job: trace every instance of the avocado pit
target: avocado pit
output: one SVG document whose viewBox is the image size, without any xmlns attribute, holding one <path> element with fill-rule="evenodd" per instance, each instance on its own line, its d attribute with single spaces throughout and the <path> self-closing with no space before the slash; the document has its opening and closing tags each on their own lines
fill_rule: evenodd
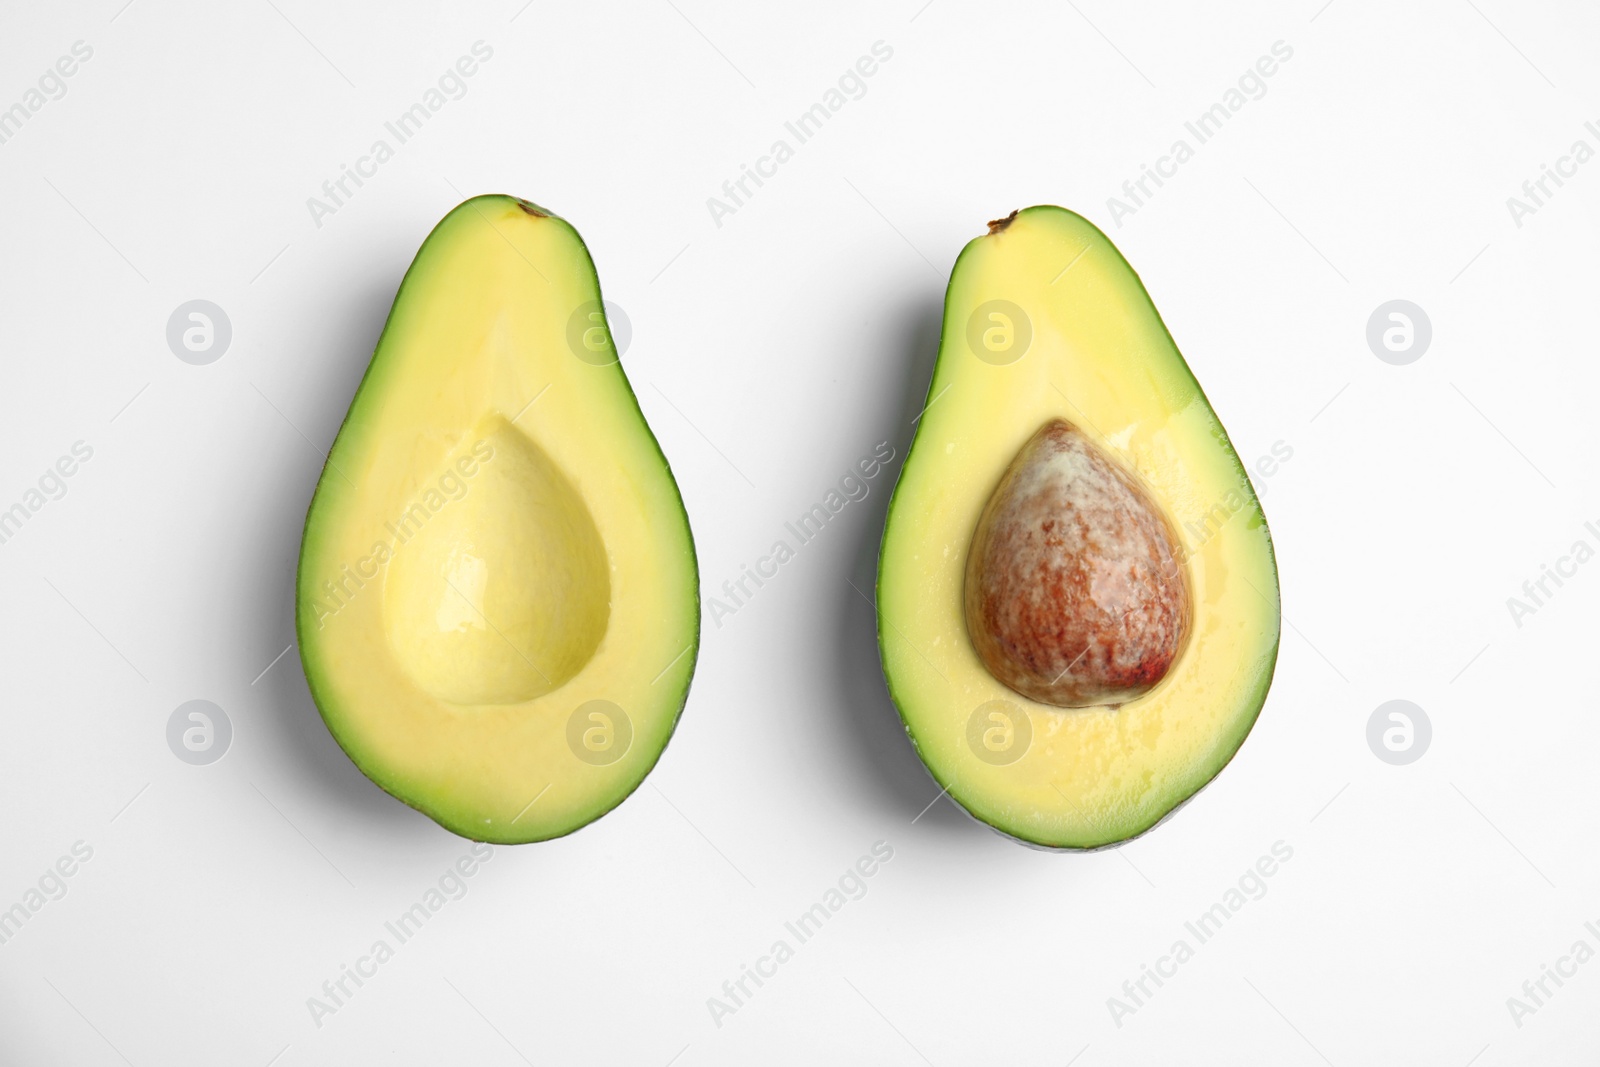
<svg viewBox="0 0 1600 1067">
<path fill-rule="evenodd" d="M 982 662 L 996 679 L 1031 700 L 1066 708 L 1120 705 L 1145 694 L 1162 681 L 1183 650 L 1192 620 L 1192 594 L 1174 530 L 1147 488 L 1072 424 L 1058 417 L 1045 423 L 1018 452 L 981 514 L 967 560 L 964 584 L 964 609 L 969 636 Z"/>
</svg>

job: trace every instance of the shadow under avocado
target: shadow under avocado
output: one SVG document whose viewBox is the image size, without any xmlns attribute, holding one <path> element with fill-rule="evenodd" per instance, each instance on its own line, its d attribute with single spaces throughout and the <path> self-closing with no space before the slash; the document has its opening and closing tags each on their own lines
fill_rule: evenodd
<svg viewBox="0 0 1600 1067">
<path fill-rule="evenodd" d="M 982 829 L 946 798 L 928 807 L 941 790 L 915 751 L 887 691 L 879 654 L 875 594 L 879 549 L 891 494 L 912 441 L 938 353 L 943 310 L 942 290 L 899 309 L 892 334 L 902 340 L 886 352 L 885 388 L 899 388 L 900 403 L 892 419 L 883 419 L 875 430 L 894 447 L 894 458 L 873 481 L 864 518 L 855 523 L 848 558 L 848 583 L 840 580 L 834 603 L 834 680 L 839 689 L 835 700 L 828 703 L 835 719 L 833 725 L 845 740 L 840 752 L 855 765 L 852 776 L 896 817 L 951 833 L 976 834 Z"/>
<path fill-rule="evenodd" d="M 264 704 L 250 724 L 266 736 L 265 747 L 309 776 L 331 820 L 356 815 L 367 826 L 406 836 L 435 829 L 431 821 L 388 796 L 350 761 L 323 723 L 310 694 L 296 641 L 295 647 L 272 667 L 253 689 L 252 698 Z M 318 358 L 311 360 L 317 383 L 308 393 L 318 399 L 314 410 L 299 410 L 296 420 L 311 439 L 324 448 L 330 446 L 379 339 L 397 290 L 394 283 L 371 286 L 357 298 L 324 309 L 326 327 Z M 260 542 L 273 548 L 252 577 L 258 588 L 254 602 L 263 607 L 253 620 L 258 631 L 248 638 L 262 649 L 294 637 L 296 573 L 305 518 L 323 465 L 312 457 L 290 475 L 261 486 L 270 499 L 261 511 L 267 525 Z"/>
</svg>

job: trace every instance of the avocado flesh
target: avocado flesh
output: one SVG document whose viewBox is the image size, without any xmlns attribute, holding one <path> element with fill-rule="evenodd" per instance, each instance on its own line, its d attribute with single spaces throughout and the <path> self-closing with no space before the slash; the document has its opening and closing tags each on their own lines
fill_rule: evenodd
<svg viewBox="0 0 1600 1067">
<path fill-rule="evenodd" d="M 1133 270 L 1096 226 L 1063 208 L 1044 206 L 1023 210 L 965 246 L 947 290 L 942 339 L 925 409 L 890 503 L 878 572 L 879 647 L 891 697 L 922 760 L 957 804 L 1002 833 L 1045 848 L 1090 849 L 1125 841 L 1152 827 L 1211 780 L 1234 755 L 1261 711 L 1275 665 L 1280 629 L 1276 566 L 1266 521 L 1236 452 Z M 964 613 L 965 577 L 974 531 L 1009 467 L 1042 426 L 1064 419 L 1137 478 L 1178 535 L 1193 613 L 1182 649 L 1153 690 L 1119 705 L 1068 709 L 1030 700 L 991 675 L 975 648 Z M 978 740 L 996 722 L 1021 757 L 981 758 Z M 1008 331 L 996 336 L 1009 352 L 981 351 L 989 323 Z"/>
<path fill-rule="evenodd" d="M 698 574 L 689 525 L 675 481 L 616 358 L 592 261 L 574 227 L 532 204 L 505 196 L 483 196 L 458 205 L 431 233 L 412 264 L 323 471 L 306 519 L 297 584 L 298 643 L 312 695 L 331 733 L 359 768 L 382 788 L 461 836 L 498 843 L 532 842 L 567 834 L 611 810 L 640 784 L 666 745 L 685 701 L 699 646 Z"/>
</svg>

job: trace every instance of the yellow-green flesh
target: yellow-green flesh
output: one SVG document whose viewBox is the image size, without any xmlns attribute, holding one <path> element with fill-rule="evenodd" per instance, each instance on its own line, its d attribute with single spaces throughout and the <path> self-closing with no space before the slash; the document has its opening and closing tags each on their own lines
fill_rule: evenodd
<svg viewBox="0 0 1600 1067">
<path fill-rule="evenodd" d="M 1122 841 L 1147 830 L 1213 778 L 1241 745 L 1265 701 L 1280 638 L 1276 568 L 1266 521 L 1231 444 L 1137 277 L 1109 240 L 1088 221 L 1058 207 L 1036 207 L 1020 212 L 1008 226 L 969 243 L 954 268 L 946 298 L 943 339 L 924 414 L 892 499 L 879 563 L 880 650 L 890 691 L 916 748 L 936 779 L 967 811 L 1006 834 L 1046 847 L 1094 848 Z M 961 592 L 967 554 L 980 514 L 1010 462 L 1038 427 L 1055 416 L 1068 420 L 1143 481 L 1181 536 L 1194 595 L 1194 617 L 1187 647 L 1155 690 L 1117 708 L 1062 709 L 1030 701 L 993 678 L 968 639 Z M 1031 326 L 1032 339 L 1022 358 L 1006 364 L 978 358 L 969 344 L 968 324 L 981 305 L 997 299 L 1019 307 Z M 1026 716 L 1032 736 L 1024 755 L 1009 765 L 980 758 L 968 739 L 969 719 L 991 700 Z"/>
<path fill-rule="evenodd" d="M 298 578 L 297 625 L 308 682 L 328 728 L 356 764 L 379 785 L 460 835 L 498 843 L 540 840 L 570 832 L 610 810 L 641 783 L 667 742 L 686 697 L 698 646 L 698 578 L 690 532 L 676 484 L 623 374 L 603 318 L 597 277 L 586 248 L 571 225 L 515 198 L 490 195 L 461 204 L 430 234 L 405 278 L 377 349 L 330 454 L 307 518 Z"/>
</svg>

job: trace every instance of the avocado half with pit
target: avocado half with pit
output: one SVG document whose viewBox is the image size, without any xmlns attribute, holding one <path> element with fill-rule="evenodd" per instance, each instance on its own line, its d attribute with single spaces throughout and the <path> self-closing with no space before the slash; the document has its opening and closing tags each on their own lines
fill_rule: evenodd
<svg viewBox="0 0 1600 1067">
<path fill-rule="evenodd" d="M 1131 267 L 1102 232 L 1072 211 L 1042 205 L 1015 213 L 966 245 L 953 270 L 946 297 L 941 345 L 923 413 L 889 507 L 878 574 L 879 644 L 888 688 L 914 746 L 938 783 L 968 812 L 1003 833 L 1042 847 L 1086 850 L 1127 841 L 1154 826 L 1218 774 L 1242 744 L 1264 704 L 1276 661 L 1280 628 L 1276 565 L 1265 517 L 1230 440 Z"/>
<path fill-rule="evenodd" d="M 500 844 L 543 840 L 571 832 L 613 809 L 641 783 L 664 749 L 684 704 L 698 652 L 698 573 L 690 529 L 678 488 L 619 363 L 591 257 L 574 227 L 534 204 L 507 196 L 481 196 L 457 206 L 429 235 L 403 281 L 374 355 L 329 454 L 306 519 L 297 581 L 297 642 L 310 689 L 329 731 L 359 768 L 382 788 L 461 836 Z"/>
</svg>

